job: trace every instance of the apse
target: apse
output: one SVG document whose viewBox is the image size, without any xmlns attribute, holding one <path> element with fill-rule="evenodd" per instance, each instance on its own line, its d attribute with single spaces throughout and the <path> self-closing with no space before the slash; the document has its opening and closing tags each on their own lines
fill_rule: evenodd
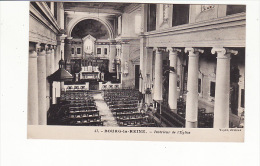
<svg viewBox="0 0 260 166">
<path fill-rule="evenodd" d="M 85 19 L 87 20 L 80 21 L 73 29 L 71 35 L 74 38 L 83 38 L 88 35 L 92 35 L 94 38 L 99 39 L 107 39 L 109 38 L 109 34 L 106 27 L 100 22 L 96 20 L 90 19 Z"/>
</svg>

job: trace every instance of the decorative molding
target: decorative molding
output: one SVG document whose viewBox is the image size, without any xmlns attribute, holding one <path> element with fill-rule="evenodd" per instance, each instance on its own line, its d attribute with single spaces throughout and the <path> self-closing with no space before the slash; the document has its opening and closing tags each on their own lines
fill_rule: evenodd
<svg viewBox="0 0 260 166">
<path fill-rule="evenodd" d="M 49 31 L 48 33 L 38 30 L 37 27 L 30 28 L 29 33 L 29 41 L 34 42 L 47 43 L 45 44 L 51 43 L 55 45 L 56 45 L 57 41 L 56 40 L 56 33 L 52 26 L 50 25 L 49 25 L 50 27 L 43 22 L 42 21 L 44 20 L 41 20 L 31 13 L 30 14 L 30 18 L 34 19 L 36 21 L 35 25 L 36 23 L 40 24 L 36 26 L 43 26 L 44 29 L 45 27 L 47 31 Z M 50 35 L 48 37 L 47 33 L 48 35 L 50 31 Z"/>
<path fill-rule="evenodd" d="M 137 4 L 132 4 L 126 7 L 124 11 L 126 13 L 131 13 L 139 9 L 141 9 L 141 4 L 135 3 Z"/>
<path fill-rule="evenodd" d="M 196 52 L 200 53 L 204 53 L 204 50 L 202 49 L 194 48 L 195 54 Z"/>
<path fill-rule="evenodd" d="M 211 51 L 212 55 L 213 54 L 217 53 L 217 58 L 223 59 L 230 58 L 230 56 L 231 54 L 236 55 L 238 54 L 238 51 L 229 49 L 228 48 L 218 47 L 213 47 Z"/>
<path fill-rule="evenodd" d="M 227 53 L 228 53 L 236 55 L 238 54 L 238 51 L 226 48 L 228 49 L 226 49 Z"/>
<path fill-rule="evenodd" d="M 140 63 L 140 57 L 138 56 L 130 60 L 134 65 L 139 65 Z"/>
<path fill-rule="evenodd" d="M 182 50 L 177 48 L 171 47 L 167 47 L 167 49 L 166 50 L 170 52 L 176 52 L 174 53 L 182 52 Z"/>
<path fill-rule="evenodd" d="M 165 47 L 155 47 L 154 46 L 153 51 L 160 52 L 166 52 L 167 50 L 167 48 Z"/>
<path fill-rule="evenodd" d="M 238 13 L 240 14 L 236 14 L 228 16 L 210 20 L 201 22 L 198 22 L 187 24 L 176 26 L 169 28 L 165 29 L 161 29 L 154 31 L 149 32 L 145 32 L 144 35 L 148 37 L 164 36 L 175 35 L 175 34 L 188 33 L 200 31 L 210 30 L 215 29 L 219 29 L 232 27 L 237 26 L 245 26 L 246 24 L 246 17 L 245 13 Z"/>
<path fill-rule="evenodd" d="M 169 10 L 168 12 L 169 8 L 169 5 L 167 4 L 163 4 L 163 23 L 168 23 L 169 19 L 168 16 Z"/>
<path fill-rule="evenodd" d="M 125 41 L 139 40 L 138 41 L 141 39 L 138 37 L 121 37 L 121 36 L 117 38 L 114 39 L 118 42 Z"/>
<path fill-rule="evenodd" d="M 214 9 L 216 6 L 217 5 L 201 5 L 201 12 L 203 12 Z"/>
<path fill-rule="evenodd" d="M 114 37 L 114 31 L 113 27 L 109 21 L 104 17 L 90 16 L 82 15 L 84 16 L 76 17 L 75 17 L 69 21 L 66 25 L 67 35 L 70 36 L 71 36 L 72 31 L 75 26 L 81 21 L 88 19 L 92 19 L 98 21 L 104 25 L 106 27 L 109 34 L 109 38 L 113 39 Z"/>
<path fill-rule="evenodd" d="M 194 57 L 199 56 L 199 53 L 204 53 L 204 50 L 196 48 L 187 47 L 186 49 L 185 47 L 185 53 L 189 52 L 187 53 L 189 53 L 189 57 L 196 56 Z"/>
<path fill-rule="evenodd" d="M 211 51 L 212 54 L 216 54 L 215 53 L 219 54 L 223 54 L 223 55 L 226 53 L 226 49 L 222 47 L 213 47 Z"/>
<path fill-rule="evenodd" d="M 48 7 L 44 6 L 47 5 L 43 2 L 35 2 L 36 4 L 48 18 L 51 22 L 50 22 L 43 16 L 39 12 L 30 2 L 30 15 L 34 17 L 34 18 L 38 20 L 37 21 L 41 23 L 47 28 L 52 30 L 53 32 L 58 33 L 62 30 L 61 29 L 58 24 L 56 20 L 55 20 L 53 15 L 50 12 L 52 11 L 49 11 Z"/>
</svg>

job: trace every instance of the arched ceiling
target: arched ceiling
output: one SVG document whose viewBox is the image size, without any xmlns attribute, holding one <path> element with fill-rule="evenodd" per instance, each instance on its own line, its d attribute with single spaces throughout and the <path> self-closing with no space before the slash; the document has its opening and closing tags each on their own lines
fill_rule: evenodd
<svg viewBox="0 0 260 166">
<path fill-rule="evenodd" d="M 77 24 L 76 24 L 71 33 L 71 37 L 76 38 L 83 38 L 88 35 L 90 34 L 91 35 L 97 39 L 108 39 L 110 37 L 107 28 L 100 22 L 96 20 L 91 19 L 88 19 L 81 21 Z"/>
</svg>

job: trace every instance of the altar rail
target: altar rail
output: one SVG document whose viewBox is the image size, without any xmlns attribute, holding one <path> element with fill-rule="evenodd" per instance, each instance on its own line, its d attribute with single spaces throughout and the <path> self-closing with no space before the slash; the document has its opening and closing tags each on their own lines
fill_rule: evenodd
<svg viewBox="0 0 260 166">
<path fill-rule="evenodd" d="M 104 84 L 101 82 L 99 82 L 99 90 L 103 90 L 114 89 L 121 89 L 122 88 L 122 84 L 120 83 L 114 83 L 108 82 L 105 84 Z"/>
<path fill-rule="evenodd" d="M 68 85 L 64 85 L 64 89 L 63 87 L 62 91 L 75 91 L 82 90 L 80 91 L 85 90 L 89 90 L 89 83 L 87 82 L 84 84 L 80 84 Z"/>
</svg>

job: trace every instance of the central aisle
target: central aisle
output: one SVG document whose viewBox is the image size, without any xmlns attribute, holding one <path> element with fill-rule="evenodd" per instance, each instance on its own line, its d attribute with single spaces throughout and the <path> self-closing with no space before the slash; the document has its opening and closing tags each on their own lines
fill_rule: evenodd
<svg viewBox="0 0 260 166">
<path fill-rule="evenodd" d="M 104 120 L 104 126 L 114 127 L 118 127 L 118 126 L 117 122 L 112 113 L 109 109 L 109 108 L 104 100 L 104 99 L 101 94 L 102 93 L 97 93 L 99 94 L 93 94 L 93 97 L 96 103 L 97 109 L 98 109 L 101 116 L 102 116 L 101 118 L 103 122 Z"/>
</svg>

